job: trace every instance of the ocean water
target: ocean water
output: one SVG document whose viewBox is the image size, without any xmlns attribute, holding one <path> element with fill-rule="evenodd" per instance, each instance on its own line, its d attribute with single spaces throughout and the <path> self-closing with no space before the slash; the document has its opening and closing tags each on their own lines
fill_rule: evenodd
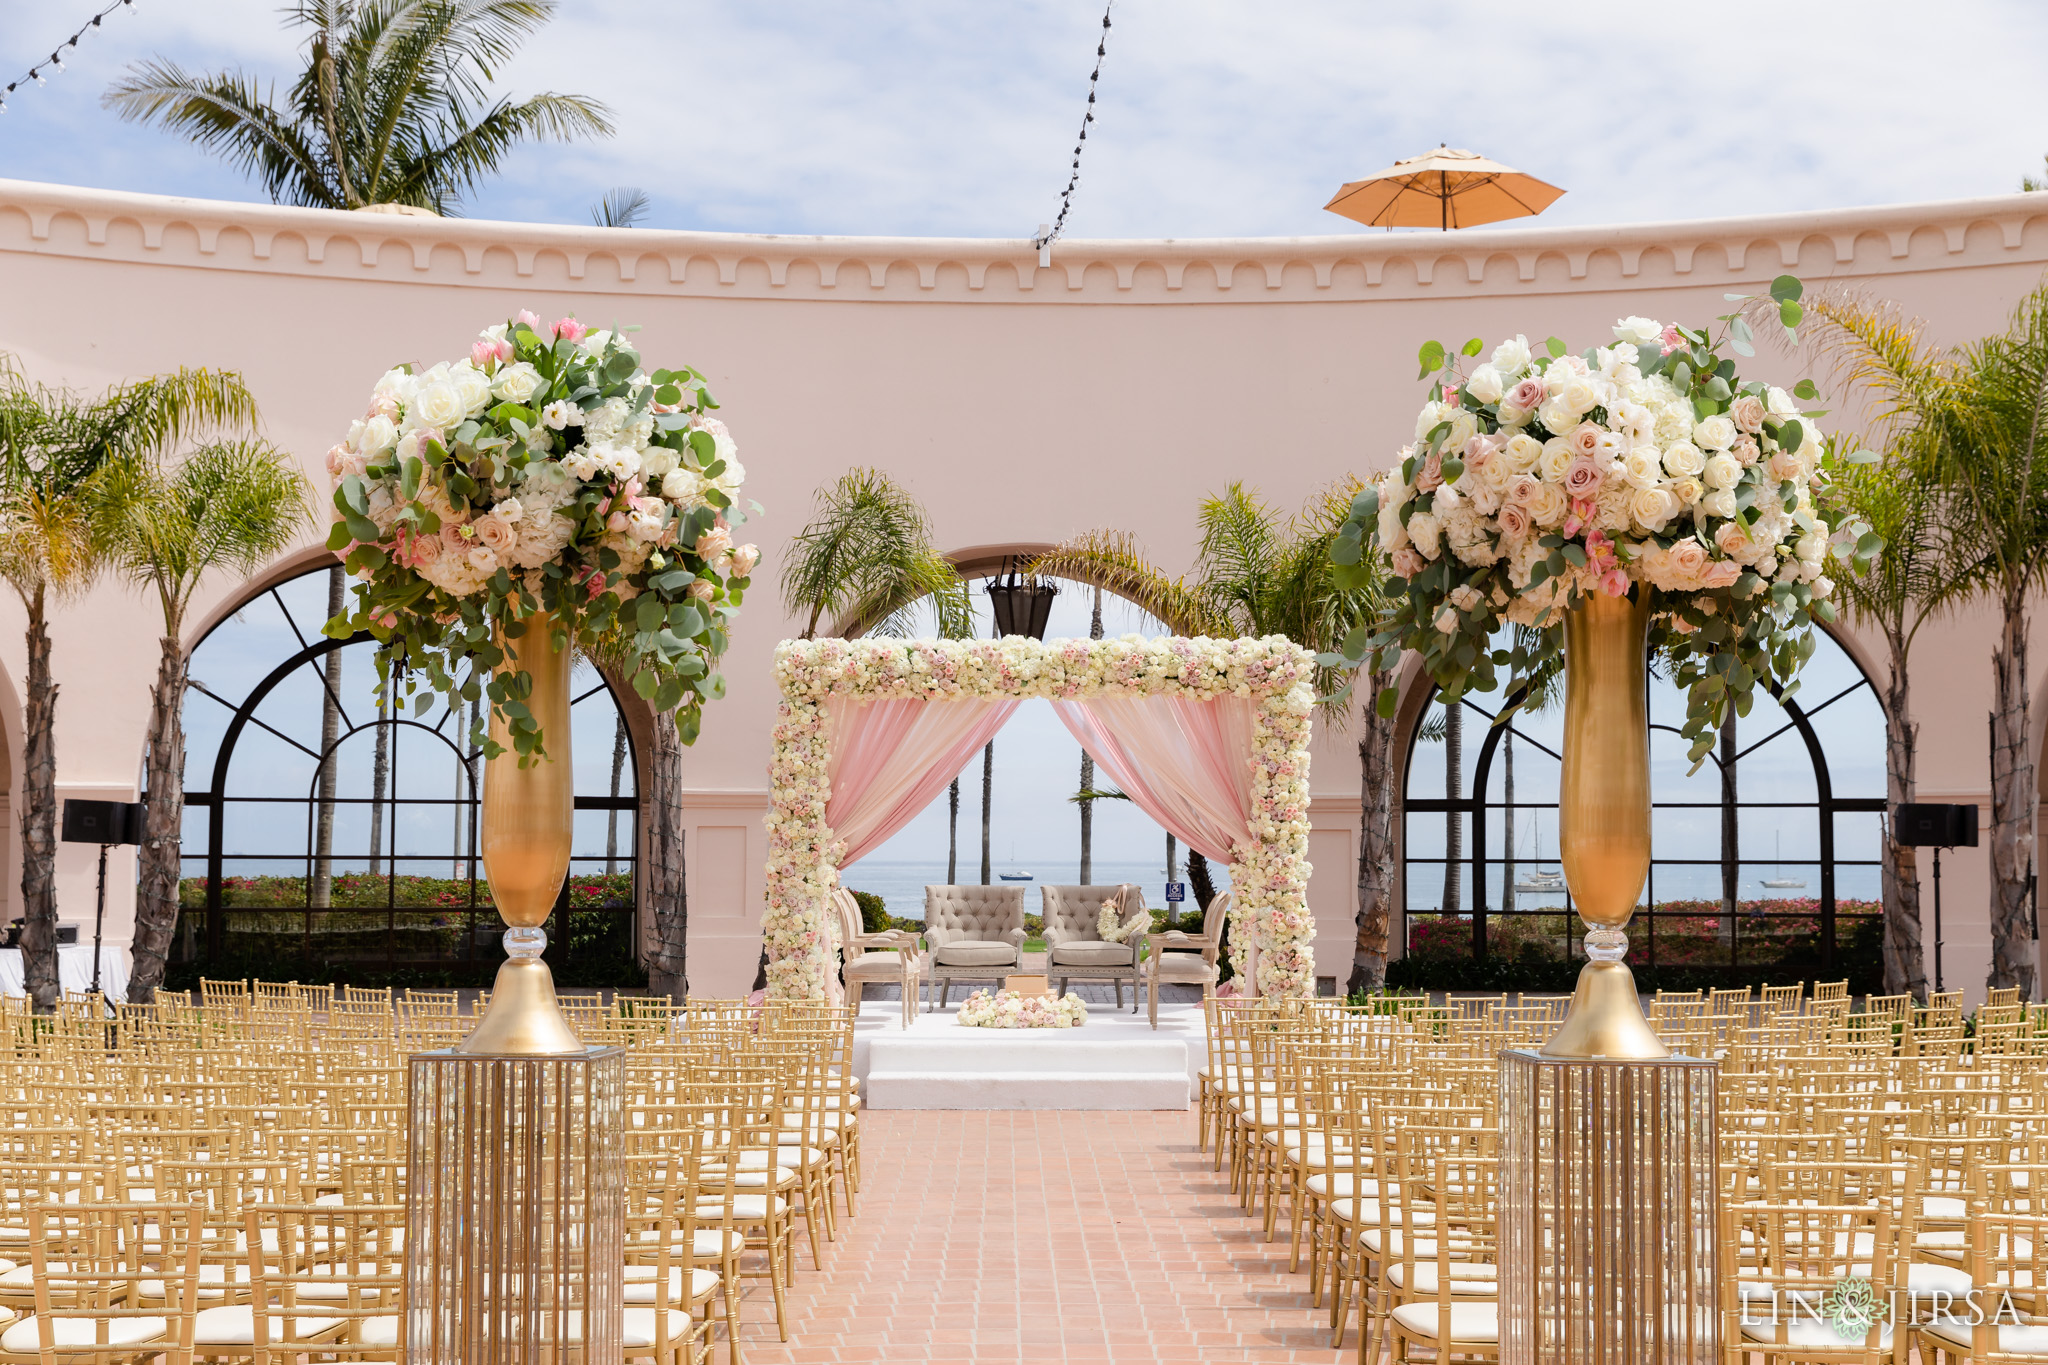
<svg viewBox="0 0 2048 1365">
<path fill-rule="evenodd" d="M 945 881 L 945 863 L 865 859 L 840 871 L 842 886 L 883 896 L 891 915 L 922 920 L 925 886 Z M 1147 906 L 1165 909 L 1167 880 L 1163 857 L 1147 861 L 1095 860 L 1090 871 L 1094 884 L 1134 883 L 1143 887 Z M 1065 859 L 1056 864 L 1026 861 L 993 860 L 990 880 L 997 883 L 1000 872 L 1032 873 L 1034 881 L 1007 883 L 1024 887 L 1026 914 L 1041 914 L 1041 898 L 1035 888 L 1041 884 L 1073 884 L 1077 879 L 1078 865 Z M 971 860 L 963 859 L 958 874 L 962 882 L 979 882 L 979 849 Z M 1211 861 L 1210 874 L 1218 892 L 1229 889 L 1227 869 Z M 1190 887 L 1182 911 L 1193 909 L 1193 893 Z M 1180 880 L 1186 884 L 1185 864 L 1179 868 Z"/>
</svg>

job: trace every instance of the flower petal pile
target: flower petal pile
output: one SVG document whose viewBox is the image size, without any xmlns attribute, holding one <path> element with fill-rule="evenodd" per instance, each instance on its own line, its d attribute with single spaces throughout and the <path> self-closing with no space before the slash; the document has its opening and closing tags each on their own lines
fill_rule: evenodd
<svg viewBox="0 0 2048 1365">
<path fill-rule="evenodd" d="M 328 543 L 360 581 L 353 607 L 325 627 L 337 639 L 367 630 L 380 642 L 380 672 L 396 661 L 410 666 L 406 684 L 474 702 L 486 691 L 522 756 L 540 751 L 543 738 L 524 705 L 520 677 L 497 676 L 503 642 L 537 614 L 548 613 L 580 646 L 619 661 L 633 688 L 659 710 L 675 712 L 685 743 L 699 732 L 702 702 L 723 694 L 714 666 L 759 555 L 753 545 L 734 545 L 744 471 L 701 375 L 690 369 L 642 371 L 638 354 L 615 331 L 587 329 L 570 317 L 548 325 L 525 312 L 482 331 L 466 358 L 420 370 L 402 365 L 379 379 L 364 415 L 329 453 L 334 520 Z"/>
<path fill-rule="evenodd" d="M 1059 999 L 1046 995 L 1024 995 L 1007 988 L 992 994 L 985 989 L 976 992 L 963 1002 L 957 1017 L 959 1026 L 1003 1029 L 1079 1027 L 1086 1023 L 1087 1009 L 1081 997 L 1071 992 Z"/>
<path fill-rule="evenodd" d="M 1712 743 L 1726 705 L 1745 711 L 1755 682 L 1773 677 L 1790 691 L 1799 666 L 1811 652 L 1810 625 L 1836 619 L 1831 572 L 1860 572 L 1882 543 L 1850 518 L 1827 519 L 1830 453 L 1811 415 L 1784 389 L 1740 379 L 1719 345 L 1750 354 L 1751 329 L 1738 311 L 1719 342 L 1698 331 L 1632 315 L 1615 324 L 1612 343 L 1572 355 L 1553 338 L 1539 356 L 1521 335 L 1504 342 L 1466 375 L 1452 361 L 1416 419 L 1413 444 L 1355 501 L 1332 556 L 1340 571 L 1358 572 L 1371 541 L 1391 572 L 1392 617 L 1345 648 L 1354 663 L 1370 651 L 1388 668 L 1402 649 L 1415 650 L 1447 699 L 1496 686 L 1496 667 L 1522 680 L 1562 652 L 1561 612 L 1581 596 L 1653 593 L 1652 641 L 1673 663 L 1675 681 L 1690 692 L 1686 734 L 1696 761 Z M 1787 276 L 1774 283 L 1771 300 L 1788 331 L 1799 318 L 1799 281 Z M 1423 349 L 1424 374 L 1447 365 L 1444 349 L 1434 342 Z M 1504 625 L 1531 628 L 1511 650 L 1494 643 Z"/>
<path fill-rule="evenodd" d="M 1249 967 L 1248 945 L 1258 945 L 1258 989 L 1263 996 L 1307 995 L 1312 991 L 1314 919 L 1307 905 L 1310 714 L 1314 704 L 1314 657 L 1284 636 L 1233 640 L 1126 637 L 1114 640 L 841 640 L 784 641 L 776 651 L 775 674 L 781 695 L 771 760 L 765 938 L 770 995 L 778 999 L 823 1000 L 837 945 L 826 909 L 846 847 L 827 825 L 828 774 L 827 701 L 901 698 L 1245 697 L 1253 701 L 1250 838 L 1232 849 L 1231 956 L 1240 977 Z"/>
</svg>

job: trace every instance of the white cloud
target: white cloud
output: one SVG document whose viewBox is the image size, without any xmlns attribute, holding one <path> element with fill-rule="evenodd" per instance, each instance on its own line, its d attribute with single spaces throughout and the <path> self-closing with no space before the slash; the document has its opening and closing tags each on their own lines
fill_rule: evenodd
<svg viewBox="0 0 2048 1365">
<path fill-rule="evenodd" d="M 1569 189 L 1543 222 L 1611 222 L 1950 197 L 2008 191 L 2048 148 L 2048 98 L 2032 68 L 2048 30 L 2048 9 L 1989 0 L 1928 9 L 1902 0 L 1724 3 L 1712 11 L 1603 2 L 1533 11 L 1527 5 L 1452 3 L 1413 13 L 1341 0 L 1250 6 L 1218 0 L 1121 0 L 1069 233 L 1080 236 L 1328 233 L 1357 230 L 1319 208 L 1337 184 L 1444 141 L 1482 151 Z M 606 186 L 637 183 L 655 195 L 655 225 L 757 231 L 1023 236 L 1056 212 L 1100 26 L 1096 0 L 879 0 L 859 5 L 787 0 L 662 5 L 582 0 L 506 69 L 506 89 L 579 91 L 605 98 L 620 115 L 621 136 L 602 145 L 525 150 L 473 213 L 578 222 Z M 128 60 L 156 51 L 196 68 L 230 64 L 285 77 L 296 45 L 269 0 L 140 1 L 69 56 L 70 72 L 16 96 L 0 128 L 0 175 L 245 198 L 254 187 L 203 153 L 100 111 L 97 94 Z M 4 56 L 23 65 L 92 11 L 82 0 L 16 8 Z"/>
</svg>

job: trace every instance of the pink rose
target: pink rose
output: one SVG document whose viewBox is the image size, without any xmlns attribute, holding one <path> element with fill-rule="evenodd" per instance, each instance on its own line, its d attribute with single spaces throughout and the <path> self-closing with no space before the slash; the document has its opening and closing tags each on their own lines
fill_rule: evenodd
<svg viewBox="0 0 2048 1365">
<path fill-rule="evenodd" d="M 1580 423 L 1569 436 L 1570 447 L 1575 454 L 1581 456 L 1594 456 L 1600 451 L 1603 432 L 1599 426 L 1589 421 Z"/>
<path fill-rule="evenodd" d="M 1469 438 L 1464 447 L 1464 456 L 1466 464 L 1474 470 L 1482 469 L 1504 442 L 1499 437 L 1480 434 Z"/>
<path fill-rule="evenodd" d="M 1754 395 L 1744 395 L 1735 399 L 1730 409 L 1729 415 L 1739 430 L 1746 433 L 1754 434 L 1762 431 L 1766 412 L 1764 403 Z"/>
<path fill-rule="evenodd" d="M 1515 505 L 1527 507 L 1536 495 L 1541 482 L 1532 475 L 1522 474 L 1514 477 L 1508 487 L 1508 501 Z"/>
<path fill-rule="evenodd" d="M 1748 557 L 1753 548 L 1747 535 L 1739 522 L 1727 521 L 1722 524 L 1715 534 L 1715 544 L 1722 554 L 1732 559 L 1742 559 Z"/>
<path fill-rule="evenodd" d="M 1506 405 L 1525 411 L 1531 411 L 1540 406 L 1547 396 L 1545 386 L 1540 378 L 1532 375 L 1520 380 L 1505 398 Z"/>
<path fill-rule="evenodd" d="M 1802 477 L 1804 470 L 1797 453 L 1781 450 L 1773 454 L 1768 464 L 1768 471 L 1771 477 L 1780 481 L 1791 481 Z"/>
<path fill-rule="evenodd" d="M 692 581 L 687 590 L 687 596 L 697 600 L 707 602 L 711 601 L 715 595 L 716 586 L 711 580 L 700 578 Z"/>
<path fill-rule="evenodd" d="M 1567 469 L 1564 481 L 1565 492 L 1576 501 L 1594 498 L 1597 494 L 1603 477 L 1601 468 L 1597 460 L 1582 455 L 1572 460 Z"/>
<path fill-rule="evenodd" d="M 1675 543 L 1669 553 L 1669 565 L 1672 571 L 1692 580 L 1704 573 L 1709 560 L 1707 550 L 1696 538 L 1688 536 Z"/>
<path fill-rule="evenodd" d="M 749 577 L 752 571 L 759 561 L 759 552 L 756 546 L 749 544 L 737 548 L 732 555 L 732 571 L 734 576 L 744 578 Z"/>
<path fill-rule="evenodd" d="M 1739 437 L 1730 445 L 1730 454 L 1745 468 L 1753 466 L 1759 457 L 1759 445 L 1753 436 L 1744 435 Z"/>
<path fill-rule="evenodd" d="M 699 537 L 694 548 L 698 557 L 707 561 L 711 560 L 731 550 L 731 533 L 723 527 L 715 527 Z"/>
<path fill-rule="evenodd" d="M 326 466 L 331 476 L 340 477 L 346 460 L 351 453 L 346 445 L 338 443 L 330 448 L 325 457 Z"/>
<path fill-rule="evenodd" d="M 1731 588 L 1743 572 L 1742 566 L 1730 560 L 1721 560 L 1713 562 L 1703 577 L 1703 587 L 1710 590 L 1719 590 Z"/>
<path fill-rule="evenodd" d="M 486 514 L 471 524 L 478 541 L 500 555 L 508 554 L 516 544 L 517 534 L 511 524 L 494 514 Z"/>
<path fill-rule="evenodd" d="M 587 328 L 572 317 L 566 317 L 555 321 L 552 330 L 556 338 L 573 342 L 580 341 L 588 332 Z"/>
<path fill-rule="evenodd" d="M 614 533 L 623 533 L 627 530 L 630 519 L 628 513 L 622 510 L 612 512 L 606 519 L 605 523 L 608 530 Z"/>
<path fill-rule="evenodd" d="M 1427 566 L 1427 561 L 1412 547 L 1405 546 L 1391 554 L 1392 567 L 1396 575 L 1405 579 L 1412 579 L 1421 573 Z"/>
<path fill-rule="evenodd" d="M 1503 535 L 1518 539 L 1527 535 L 1533 523 L 1525 506 L 1514 503 L 1509 503 L 1499 509 L 1498 520 Z"/>
<path fill-rule="evenodd" d="M 1417 476 L 1416 487 L 1420 492 L 1431 492 L 1443 483 L 1441 453 L 1432 453 L 1425 459 Z"/>
<path fill-rule="evenodd" d="M 406 552 L 411 567 L 418 568 L 433 565 L 440 558 L 444 542 L 439 535 L 421 536 L 413 535 L 408 537 Z"/>
</svg>

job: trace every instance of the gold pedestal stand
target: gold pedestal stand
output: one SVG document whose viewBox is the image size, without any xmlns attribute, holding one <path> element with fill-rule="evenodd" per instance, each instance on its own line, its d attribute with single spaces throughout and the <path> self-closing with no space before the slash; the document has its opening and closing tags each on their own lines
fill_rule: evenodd
<svg viewBox="0 0 2048 1365">
<path fill-rule="evenodd" d="M 421 1365 L 615 1365 L 622 1357 L 625 1184 L 623 1162 L 624 1056 L 619 1048 L 586 1048 L 561 1012 L 543 953 L 547 940 L 542 928 L 557 903 L 570 860 L 573 814 L 568 647 L 555 648 L 552 619 L 540 617 L 507 644 L 509 672 L 525 671 L 532 683 L 524 702 L 541 728 L 546 757 L 521 766 L 510 732 L 494 709 L 491 734 L 508 752 L 486 762 L 480 847 L 494 902 L 506 924 L 507 961 L 499 969 L 487 1012 L 458 1047 L 411 1057 L 407 1245 L 408 1297 L 406 1359 Z"/>
<path fill-rule="evenodd" d="M 1712 1062 L 1682 1057 L 1629 1061 L 1558 1059 L 1527 1051 L 1507 1051 L 1501 1057 L 1502 1197 L 1499 1249 L 1501 1365 L 1719 1365 L 1722 1335 L 1717 1296 L 1716 1066 Z"/>
<path fill-rule="evenodd" d="M 1638 585 L 1635 598 L 1595 596 L 1577 602 L 1565 616 L 1566 706 L 1559 821 L 1560 854 L 1574 907 L 1587 925 L 1585 965 L 1564 1024 L 1540 1052 L 1508 1051 L 1501 1054 L 1502 1199 L 1498 1274 L 1501 1365 L 1717 1365 L 1722 1338 L 1717 1296 L 1716 1068 L 1712 1062 L 1673 1056 L 1648 1025 L 1628 966 L 1626 927 L 1643 888 L 1652 854 L 1645 681 L 1650 588 Z"/>
</svg>

